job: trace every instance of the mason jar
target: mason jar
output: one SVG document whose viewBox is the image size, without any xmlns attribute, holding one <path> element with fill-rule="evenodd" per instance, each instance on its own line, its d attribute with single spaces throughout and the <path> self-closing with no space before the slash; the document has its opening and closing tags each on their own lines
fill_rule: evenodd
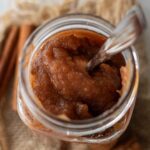
<svg viewBox="0 0 150 150">
<path fill-rule="evenodd" d="M 41 107 L 35 100 L 35 97 L 30 85 L 29 75 L 30 65 L 32 60 L 32 56 L 39 48 L 44 41 L 53 35 L 57 33 L 65 30 L 76 29 L 85 29 L 91 31 L 93 31 L 106 37 L 109 37 L 114 27 L 111 24 L 99 17 L 91 16 L 89 15 L 74 14 L 70 15 L 63 16 L 47 22 L 35 30 L 25 43 L 20 61 L 19 68 L 19 80 L 17 100 L 18 113 L 23 122 L 30 128 L 35 131 L 46 135 L 55 137 L 62 140 L 73 142 L 78 142 L 83 143 L 105 145 L 107 148 L 108 144 L 111 147 L 123 133 L 126 129 L 130 121 L 134 107 L 136 99 L 137 92 L 139 80 L 139 64 L 135 48 L 132 46 L 122 52 L 123 57 L 124 57 L 127 70 L 123 71 L 124 75 L 124 82 L 123 80 L 124 88 L 122 93 L 117 103 L 113 107 L 96 117 L 90 119 L 77 121 L 73 120 L 63 120 L 46 113 Z"/>
</svg>

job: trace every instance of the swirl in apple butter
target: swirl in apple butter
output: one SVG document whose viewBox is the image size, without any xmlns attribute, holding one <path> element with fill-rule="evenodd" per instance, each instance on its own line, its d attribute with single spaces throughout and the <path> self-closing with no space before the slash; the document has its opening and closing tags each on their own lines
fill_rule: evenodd
<svg viewBox="0 0 150 150">
<path fill-rule="evenodd" d="M 124 57 L 120 54 L 115 55 L 111 60 L 101 64 L 90 74 L 87 72 L 86 67 L 87 63 L 97 52 L 105 41 L 107 39 L 102 35 L 91 31 L 79 29 L 77 30 L 69 30 L 60 32 L 54 35 L 47 39 L 37 51 L 34 55 L 31 64 L 31 85 L 34 93 L 46 111 L 55 115 L 64 115 L 71 119 L 76 120 L 91 118 L 96 116 L 100 114 L 113 106 L 118 100 L 120 96 L 118 92 L 116 92 L 122 88 L 121 82 L 120 67 L 125 65 Z"/>
</svg>

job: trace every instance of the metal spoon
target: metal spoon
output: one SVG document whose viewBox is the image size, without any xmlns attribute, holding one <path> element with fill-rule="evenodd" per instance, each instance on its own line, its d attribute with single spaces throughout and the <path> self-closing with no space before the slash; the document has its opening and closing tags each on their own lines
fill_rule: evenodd
<svg viewBox="0 0 150 150">
<path fill-rule="evenodd" d="M 88 62 L 87 66 L 87 70 L 90 72 L 98 65 L 103 62 L 111 58 L 111 56 L 112 56 L 124 50 L 133 44 L 142 32 L 146 26 L 146 22 L 145 17 L 143 11 L 139 5 L 135 5 L 137 6 L 134 6 L 129 10 L 125 16 L 121 21 L 116 27 L 110 36 L 103 45 L 95 56 Z"/>
</svg>

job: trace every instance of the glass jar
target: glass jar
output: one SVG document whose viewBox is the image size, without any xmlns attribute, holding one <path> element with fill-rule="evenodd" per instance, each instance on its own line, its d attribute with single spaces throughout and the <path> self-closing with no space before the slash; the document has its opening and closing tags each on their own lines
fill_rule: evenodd
<svg viewBox="0 0 150 150">
<path fill-rule="evenodd" d="M 64 30 L 75 29 L 85 29 L 96 32 L 105 36 L 109 37 L 114 27 L 110 24 L 101 18 L 88 15 L 74 14 L 70 15 L 67 15 L 47 22 L 35 30 L 29 38 L 25 44 L 21 58 L 19 68 L 19 77 L 18 96 L 17 104 L 19 116 L 26 125 L 33 130 L 49 136 L 53 136 L 63 140 L 74 142 L 110 145 L 116 141 L 123 133 L 126 129 L 129 123 L 133 110 L 136 98 L 138 86 L 139 78 L 139 65 L 136 52 L 133 46 L 125 50 L 122 54 L 125 60 L 126 64 L 126 71 L 124 71 L 124 87 L 123 92 L 120 98 L 117 103 L 113 107 L 97 117 L 90 119 L 86 120 L 74 121 L 70 121 L 62 120 L 51 115 L 46 113 L 35 100 L 34 95 L 31 88 L 29 78 L 30 63 L 32 59 L 33 54 L 37 51 L 43 42 L 48 38 L 56 33 Z"/>
</svg>

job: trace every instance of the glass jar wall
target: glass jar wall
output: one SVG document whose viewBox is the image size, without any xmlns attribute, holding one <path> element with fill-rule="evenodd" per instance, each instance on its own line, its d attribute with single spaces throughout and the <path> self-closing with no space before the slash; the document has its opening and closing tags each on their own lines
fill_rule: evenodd
<svg viewBox="0 0 150 150">
<path fill-rule="evenodd" d="M 127 73 L 126 87 L 122 95 L 116 104 L 112 108 L 100 115 L 94 118 L 86 120 L 74 121 L 70 121 L 62 120 L 51 115 L 46 113 L 41 107 L 39 103 L 36 102 L 34 94 L 30 85 L 29 77 L 30 63 L 31 63 L 33 54 L 36 52 L 44 41 L 53 35 L 57 33 L 65 30 L 76 29 L 84 29 L 95 32 L 101 34 L 106 37 L 108 37 L 113 29 L 112 25 L 100 18 L 88 15 L 65 15 L 67 16 L 60 17 L 54 20 L 48 22 L 41 26 L 30 36 L 25 45 L 23 51 L 22 57 L 20 61 L 19 71 L 20 75 L 18 89 L 18 112 L 20 117 L 27 126 L 33 130 L 49 136 L 53 136 L 63 140 L 74 142 L 88 143 L 106 145 L 104 146 L 112 145 L 126 129 L 130 120 L 134 107 L 137 92 L 139 76 L 139 69 L 137 55 L 133 46 L 122 53 L 126 63 Z"/>
</svg>

